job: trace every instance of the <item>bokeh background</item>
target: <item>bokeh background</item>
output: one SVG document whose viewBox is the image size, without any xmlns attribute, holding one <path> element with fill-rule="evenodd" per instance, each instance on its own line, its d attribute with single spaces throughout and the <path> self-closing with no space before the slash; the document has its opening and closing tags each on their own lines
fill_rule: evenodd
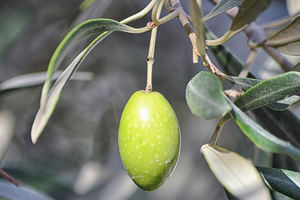
<svg viewBox="0 0 300 200">
<path fill-rule="evenodd" d="M 94 73 L 93 80 L 87 81 L 71 81 L 65 89 L 54 113 L 37 144 L 33 145 L 30 139 L 31 126 L 39 105 L 41 87 L 19 90 L 1 94 L 0 131 L 0 167 L 22 181 L 23 185 L 48 195 L 55 199 L 114 200 L 177 200 L 184 200 L 204 199 L 209 200 L 226 199 L 224 190 L 214 177 L 200 152 L 201 146 L 209 141 L 218 120 L 202 120 L 196 117 L 189 111 L 185 99 L 185 89 L 188 82 L 198 71 L 207 70 L 200 64 L 192 64 L 192 48 L 187 35 L 178 20 L 175 19 L 159 28 L 153 76 L 154 90 L 161 92 L 168 100 L 175 110 L 181 127 L 182 147 L 178 164 L 172 175 L 161 188 L 153 192 L 145 192 L 136 187 L 127 175 L 122 166 L 118 151 L 117 140 L 118 125 L 122 109 L 133 92 L 144 88 L 146 77 L 146 62 L 150 33 L 135 35 L 123 33 L 113 33 L 88 55 L 79 70 Z M 95 0 L 93 4 L 84 11 L 80 10 L 81 0 L 12 0 L 8 1 L 0 0 L 0 82 L 10 78 L 27 73 L 46 71 L 51 55 L 65 34 L 74 26 L 88 19 L 101 17 L 121 20 L 143 8 L 148 1 L 142 0 Z M 221 144 L 224 146 L 249 158 L 253 156 L 253 146 L 234 123 L 230 122 L 222 129 Z M 251 72 L 261 78 L 266 78 L 282 72 L 278 65 L 261 50 Z M 262 24 L 288 15 L 285 0 L 273 0 L 272 5 L 258 18 L 257 23 Z M 246 36 L 242 33 L 225 44 L 244 62 L 249 52 Z M 230 26 L 231 20 L 223 14 L 206 22 L 212 31 L 221 36 Z M 92 40 L 90 38 L 77 45 L 68 55 L 61 67 L 62 69 Z M 214 5 L 207 0 L 203 0 L 203 12 L 207 14 Z M 134 26 L 144 26 L 150 19 L 149 15 L 130 25 Z M 290 57 L 291 62 L 297 63 L 297 57 Z M 182 3 L 188 11 L 187 1 L 183 0 Z M 6 190 L 0 189 L 0 195 L 11 190 Z"/>
</svg>

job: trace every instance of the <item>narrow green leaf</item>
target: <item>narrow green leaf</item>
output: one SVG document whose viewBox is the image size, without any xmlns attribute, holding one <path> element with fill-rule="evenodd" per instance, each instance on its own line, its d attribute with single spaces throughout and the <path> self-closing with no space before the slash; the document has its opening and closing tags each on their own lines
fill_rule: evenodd
<svg viewBox="0 0 300 200">
<path fill-rule="evenodd" d="M 47 73 L 47 77 L 43 88 L 40 107 L 36 116 L 34 120 L 31 132 L 31 138 L 33 143 L 36 143 L 41 133 L 45 127 L 49 119 L 52 114 L 61 95 L 62 91 L 72 75 L 77 69 L 86 56 L 93 48 L 113 31 L 120 31 L 124 32 L 133 33 L 144 32 L 143 28 L 141 29 L 135 29 L 129 26 L 125 25 L 113 20 L 105 19 L 92 19 L 94 20 L 89 20 L 80 24 L 71 31 L 63 40 L 57 48 L 54 54 L 51 59 L 48 69 Z M 87 46 L 72 62 L 66 69 L 58 78 L 49 92 L 50 82 L 52 76 L 55 69 L 61 61 L 63 57 L 67 52 L 68 49 L 79 39 L 86 35 L 91 35 L 97 33 L 102 33 Z"/>
<path fill-rule="evenodd" d="M 283 169 L 267 168 L 261 167 L 257 167 L 258 171 L 262 174 L 267 185 L 273 190 L 277 191 L 295 199 L 300 199 L 300 173 L 288 170 Z"/>
<path fill-rule="evenodd" d="M 208 72 L 202 71 L 192 78 L 188 84 L 186 90 L 186 100 L 189 107 L 192 113 L 201 118 L 206 119 L 210 119 L 220 117 L 222 116 L 230 110 L 230 107 L 226 101 L 222 93 L 222 86 L 220 80 L 214 75 Z"/>
<path fill-rule="evenodd" d="M 192 19 L 192 21 L 195 31 L 197 37 L 196 38 L 197 49 L 201 56 L 203 61 L 205 58 L 206 49 L 205 44 L 205 32 L 204 23 L 202 19 L 202 14 L 201 9 L 198 4 L 196 0 L 190 0 L 189 3 L 190 3 L 190 7 Z"/>
<path fill-rule="evenodd" d="M 50 90 L 51 78 L 54 72 L 58 67 L 67 53 L 75 45 L 79 43 L 82 38 L 84 38 L 88 36 L 92 36 L 96 34 L 100 34 L 107 31 L 117 31 L 130 32 L 134 32 L 134 29 L 132 27 L 125 25 L 113 20 L 100 18 L 101 19 L 94 19 L 88 20 L 78 25 L 69 32 L 64 38 L 55 51 L 50 61 L 48 68 L 46 81 L 43 87 L 41 98 L 41 106 L 45 103 L 46 98 L 49 91 Z"/>
<path fill-rule="evenodd" d="M 285 139 L 285 138 L 292 142 L 299 147 L 300 147 L 300 137 L 299 133 L 300 127 L 300 121 L 298 117 L 294 115 L 291 111 L 287 110 L 281 112 L 272 110 L 265 107 L 251 111 L 255 114 L 256 118 L 262 122 L 265 128 L 266 128 L 271 132 L 276 135 Z"/>
<path fill-rule="evenodd" d="M 41 105 L 34 120 L 31 131 L 31 139 L 34 144 L 36 143 L 39 137 L 46 125 L 54 110 L 63 90 L 66 84 L 72 75 L 79 66 L 87 54 L 101 41 L 111 32 L 105 32 L 99 36 L 84 50 L 78 55 L 66 69 L 58 78 L 50 91 L 47 95 L 45 101 L 45 103 Z"/>
<path fill-rule="evenodd" d="M 300 72 L 288 72 L 263 81 L 255 86 L 248 90 L 235 101 L 236 105 L 245 111 L 252 110 L 269 104 L 283 99 L 287 96 L 300 95 Z"/>
<path fill-rule="evenodd" d="M 203 19 L 203 21 L 206 21 L 226 11 L 240 4 L 243 0 L 222 0 L 216 5 L 215 6 Z"/>
<path fill-rule="evenodd" d="M 262 199 L 266 200 L 271 199 L 271 197 L 268 190 L 264 184 L 262 179 L 259 173 L 252 163 L 241 156 L 235 153 L 223 148 L 218 146 L 214 146 L 207 144 L 202 146 L 201 150 L 210 168 L 220 183 L 232 194 L 239 199 L 254 200 Z"/>
<path fill-rule="evenodd" d="M 33 200 L 52 200 L 53 198 L 40 192 L 28 186 L 20 185 L 22 186 L 17 187 L 14 185 L 8 182 L 2 181 L 0 181 L 0 198 L 2 198 L 12 200 L 28 199 Z"/>
<path fill-rule="evenodd" d="M 291 105 L 299 101 L 300 100 L 300 96 L 293 95 L 293 96 L 275 102 L 267 105 L 267 107 L 268 107 L 274 110 L 281 111 L 288 109 L 290 105 Z M 230 81 L 241 86 L 246 91 L 257 85 L 257 84 L 262 82 L 262 80 L 250 78 L 243 78 L 230 76 L 226 76 L 225 78 Z M 243 110 L 246 111 L 248 110 Z"/>
<path fill-rule="evenodd" d="M 45 82 L 46 78 L 46 72 L 39 72 L 35 73 L 32 73 L 20 75 L 7 80 L 0 83 L 0 93 L 3 93 L 12 91 L 18 89 L 28 88 L 41 85 Z M 93 73 L 89 72 L 77 72 L 72 76 L 71 80 L 92 80 L 93 76 Z M 61 71 L 57 71 L 53 74 L 52 79 L 52 81 L 56 80 L 62 72 Z"/>
<path fill-rule="evenodd" d="M 217 39 L 213 40 L 207 40 L 206 43 L 210 46 L 219 45 L 227 41 L 234 36 L 245 29 L 251 22 L 255 21 L 258 16 L 270 5 L 271 1 L 272 0 L 245 0 L 241 5 L 239 10 L 238 13 L 233 20 L 230 30 L 226 32 L 223 36 Z"/>
<path fill-rule="evenodd" d="M 270 5 L 271 1 L 272 0 L 245 0 L 241 5 L 238 13 L 235 18 L 234 18 L 230 29 L 231 31 L 235 31 L 241 29 L 241 28 L 246 26 L 247 27 L 251 22 L 255 21 L 258 16 Z"/>
<path fill-rule="evenodd" d="M 278 31 L 269 38 L 263 43 L 266 46 L 271 46 L 276 48 L 283 53 L 291 55 L 300 55 L 300 49 L 299 45 L 300 43 L 300 35 L 299 31 L 300 27 L 300 16 L 296 16 L 290 23 Z"/>
<path fill-rule="evenodd" d="M 255 122 L 244 113 L 234 104 L 228 99 L 228 101 L 230 104 L 232 108 L 230 115 L 231 113 L 231 115 L 245 135 L 259 148 L 265 151 L 276 153 L 280 153 L 288 155 L 295 159 L 295 160 L 300 161 L 300 150 L 292 145 L 288 142 L 282 140 L 273 135 L 264 129 L 258 124 Z"/>
</svg>

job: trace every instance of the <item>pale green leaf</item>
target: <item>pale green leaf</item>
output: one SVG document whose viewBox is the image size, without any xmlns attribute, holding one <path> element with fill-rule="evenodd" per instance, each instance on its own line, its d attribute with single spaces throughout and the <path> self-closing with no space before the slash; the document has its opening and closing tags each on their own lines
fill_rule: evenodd
<svg viewBox="0 0 300 200">
<path fill-rule="evenodd" d="M 265 200 L 271 199 L 271 197 L 268 190 L 264 184 L 262 179 L 259 173 L 252 163 L 241 156 L 235 153 L 223 148 L 218 146 L 214 146 L 207 144 L 202 146 L 201 150 L 210 168 L 220 183 L 232 194 L 239 199 L 252 200 L 264 199 Z"/>
<path fill-rule="evenodd" d="M 261 167 L 257 167 L 258 170 L 262 175 L 268 186 L 273 190 L 277 191 L 295 199 L 300 199 L 300 173 L 288 170 L 283 169 L 267 168 Z"/>
<path fill-rule="evenodd" d="M 214 75 L 208 72 L 202 71 L 192 78 L 188 84 L 186 90 L 186 100 L 189 107 L 192 113 L 201 118 L 206 119 L 210 119 L 220 117 L 222 116 L 230 110 L 230 107 L 226 101 L 222 93 L 222 86 L 220 80 Z"/>
<path fill-rule="evenodd" d="M 300 35 L 299 31 L 300 27 L 300 16 L 296 16 L 289 24 L 278 31 L 270 37 L 263 43 L 265 46 L 269 46 L 277 48 L 277 49 L 283 53 L 291 55 L 300 55 L 300 46 L 299 48 L 300 42 Z"/>
<path fill-rule="evenodd" d="M 290 143 L 280 139 L 275 136 L 264 129 L 258 124 L 255 122 L 243 112 L 234 104 L 228 99 L 228 101 L 231 105 L 232 109 L 230 113 L 231 115 L 245 135 L 259 148 L 265 151 L 276 153 L 280 153 L 288 155 L 295 159 L 295 160 L 300 161 L 300 150 L 292 145 Z"/>
<path fill-rule="evenodd" d="M 272 0 L 245 0 L 241 5 L 238 13 L 236 16 L 233 21 L 230 29 L 231 31 L 235 31 L 240 29 L 243 27 L 248 26 L 251 22 L 255 21 L 258 16 L 270 5 L 271 1 Z"/>
<path fill-rule="evenodd" d="M 46 72 L 35 72 L 37 73 L 32 73 L 20 75 L 9 79 L 4 81 L 0 83 L 0 93 L 8 92 L 11 91 L 18 89 L 28 88 L 41 85 L 45 82 L 46 78 Z M 92 80 L 93 76 L 93 73 L 89 72 L 77 72 L 72 76 L 71 80 L 84 80 L 82 81 L 88 80 Z M 57 71 L 53 74 L 52 79 L 52 81 L 56 80 L 62 72 L 61 71 Z"/>
<path fill-rule="evenodd" d="M 201 56 L 204 61 L 206 51 L 205 42 L 205 32 L 204 23 L 202 19 L 202 14 L 201 9 L 196 0 L 189 0 L 191 13 L 192 18 L 192 22 L 195 30 L 196 36 L 196 41 L 197 49 Z"/>
<path fill-rule="evenodd" d="M 232 8 L 240 4 L 243 0 L 221 0 L 203 19 L 203 21 L 206 21 L 226 11 L 227 10 Z"/>
</svg>

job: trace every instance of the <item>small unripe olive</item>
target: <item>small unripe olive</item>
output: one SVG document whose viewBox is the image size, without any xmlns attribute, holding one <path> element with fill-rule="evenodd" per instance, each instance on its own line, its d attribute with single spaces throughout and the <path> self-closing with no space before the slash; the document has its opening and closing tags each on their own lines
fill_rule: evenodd
<svg viewBox="0 0 300 200">
<path fill-rule="evenodd" d="M 174 111 L 166 99 L 159 92 L 152 92 L 136 91 L 130 98 L 123 111 L 120 122 L 118 139 L 120 155 L 124 166 L 132 180 L 141 188 L 148 191 L 154 190 L 161 186 L 170 175 L 174 168 L 178 158 L 180 147 L 180 132 L 178 122 Z"/>
</svg>

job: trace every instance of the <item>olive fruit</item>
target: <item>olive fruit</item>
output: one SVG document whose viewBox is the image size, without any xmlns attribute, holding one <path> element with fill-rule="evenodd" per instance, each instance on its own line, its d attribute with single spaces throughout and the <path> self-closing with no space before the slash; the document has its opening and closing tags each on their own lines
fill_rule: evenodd
<svg viewBox="0 0 300 200">
<path fill-rule="evenodd" d="M 180 147 L 180 132 L 178 122 L 174 111 L 166 99 L 159 92 L 154 92 L 136 91 L 130 98 L 123 111 L 120 122 L 118 139 L 120 155 L 124 166 L 132 180 L 141 188 L 148 191 L 154 190 L 161 186 L 170 175 L 174 168 L 178 158 Z"/>
</svg>

